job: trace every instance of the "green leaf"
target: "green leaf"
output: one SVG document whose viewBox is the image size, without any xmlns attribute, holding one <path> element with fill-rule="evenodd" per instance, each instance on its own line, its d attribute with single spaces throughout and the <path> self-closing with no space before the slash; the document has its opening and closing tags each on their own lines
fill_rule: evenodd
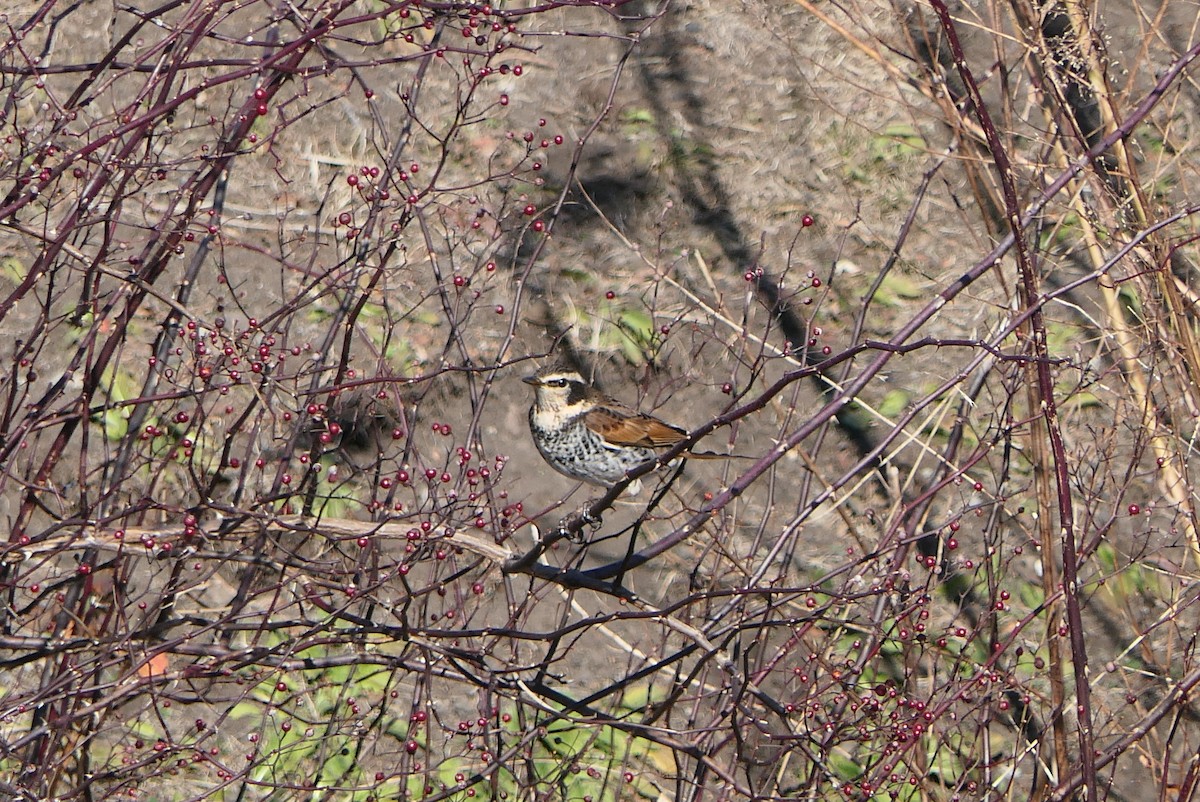
<svg viewBox="0 0 1200 802">
<path fill-rule="evenodd" d="M 129 727 L 130 733 L 144 740 L 156 740 L 158 736 L 158 730 L 153 724 L 139 719 L 132 722 Z"/>
<path fill-rule="evenodd" d="M 458 782 L 455 777 L 458 773 L 468 778 L 476 772 L 468 760 L 458 757 L 452 757 L 442 762 L 436 769 L 436 774 L 440 782 L 449 787 L 457 786 Z M 480 799 L 477 788 L 477 793 L 474 799 Z M 480 789 L 486 787 L 481 785 Z"/>
<path fill-rule="evenodd" d="M 13 283 L 18 284 L 26 278 L 28 274 L 28 266 L 15 257 L 10 256 L 0 259 L 0 274 L 7 278 Z"/>
<path fill-rule="evenodd" d="M 886 304 L 891 305 L 899 305 L 901 300 L 912 300 L 924 297 L 925 292 L 914 279 L 893 269 L 883 277 L 876 298 Z"/>
<path fill-rule="evenodd" d="M 543 740 L 544 744 L 555 754 L 566 757 L 574 757 L 581 753 L 588 745 L 591 735 L 584 727 L 576 725 L 557 725 L 549 730 Z"/>
<path fill-rule="evenodd" d="M 100 415 L 99 421 L 105 438 L 111 442 L 118 442 L 124 439 L 128 433 L 129 413 L 129 408 L 124 407 L 117 409 L 109 408 Z"/>
<path fill-rule="evenodd" d="M 595 747 L 604 752 L 611 755 L 622 755 L 628 751 L 632 737 L 622 731 L 612 727 L 603 727 L 596 732 Z"/>
<path fill-rule="evenodd" d="M 878 410 L 880 414 L 889 419 L 900 415 L 906 408 L 910 399 L 907 392 L 897 389 L 888 392 L 881 401 L 878 406 Z"/>
<path fill-rule="evenodd" d="M 263 719 L 263 709 L 260 704 L 251 702 L 238 702 L 231 708 L 229 712 L 232 717 L 236 719 L 245 719 L 249 718 L 258 719 Z"/>
<path fill-rule="evenodd" d="M 881 134 L 872 138 L 868 147 L 872 162 L 889 161 L 897 158 L 922 153 L 926 148 L 926 143 L 924 139 L 916 128 L 906 123 L 894 123 L 887 126 Z"/>
<path fill-rule="evenodd" d="M 328 756 L 321 768 L 319 775 L 319 784 L 323 785 L 342 784 L 349 780 L 355 779 L 361 772 L 357 767 L 357 760 L 353 749 L 348 748 L 348 742 L 329 750 Z"/>
<path fill-rule="evenodd" d="M 559 272 L 561 276 L 581 283 L 589 283 L 593 280 L 594 276 L 593 272 L 587 269 L 570 267 L 562 267 Z"/>
<path fill-rule="evenodd" d="M 1019 587 L 1018 595 L 1024 605 L 1032 609 L 1037 607 L 1043 603 L 1044 599 L 1044 592 L 1041 586 L 1032 582 L 1022 582 Z"/>
<path fill-rule="evenodd" d="M 1101 406 L 1102 402 L 1098 396 L 1090 392 L 1080 392 L 1067 397 L 1062 404 L 1068 408 L 1079 409 Z"/>
<path fill-rule="evenodd" d="M 911 124 L 898 122 L 889 124 L 884 129 L 884 136 L 897 140 L 903 145 L 914 150 L 924 149 L 926 144 L 923 135 Z"/>
<path fill-rule="evenodd" d="M 565 784 L 566 792 L 563 799 L 572 802 L 590 797 L 594 800 L 613 800 L 612 791 L 604 781 L 603 771 L 604 767 L 600 766 L 601 775 L 595 778 L 589 777 L 586 771 L 568 777 Z"/>
<path fill-rule="evenodd" d="M 622 708 L 632 711 L 642 711 L 651 704 L 656 704 L 665 701 L 669 695 L 668 689 L 661 685 L 644 684 L 626 689 L 621 698 L 620 703 Z"/>
<path fill-rule="evenodd" d="M 628 124 L 653 124 L 655 119 L 652 111 L 648 109 L 638 108 L 627 108 L 622 111 L 621 116 L 622 121 Z"/>
<path fill-rule="evenodd" d="M 835 751 L 829 754 L 828 762 L 828 766 L 839 779 L 847 781 L 855 780 L 862 775 L 862 767 L 856 762 L 842 754 Z"/>
<path fill-rule="evenodd" d="M 1143 320 L 1142 311 L 1142 304 L 1140 296 L 1136 293 L 1129 283 L 1122 283 L 1120 287 L 1118 295 L 1122 302 L 1130 311 L 1136 319 Z"/>
<path fill-rule="evenodd" d="M 654 338 L 654 322 L 651 316 L 643 310 L 635 309 L 622 310 L 617 320 L 617 334 L 622 351 L 630 363 L 636 365 L 643 364 L 647 358 L 647 354 L 653 346 Z"/>
</svg>

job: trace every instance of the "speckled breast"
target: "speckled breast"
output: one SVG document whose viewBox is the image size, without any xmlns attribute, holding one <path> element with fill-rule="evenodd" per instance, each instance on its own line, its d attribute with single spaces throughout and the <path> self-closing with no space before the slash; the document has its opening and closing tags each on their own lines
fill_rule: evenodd
<svg viewBox="0 0 1200 802">
<path fill-rule="evenodd" d="M 623 477 L 627 471 L 656 458 L 656 453 L 648 448 L 615 446 L 607 443 L 598 435 L 586 428 L 580 420 L 554 430 L 538 427 L 530 414 L 530 425 L 535 443 L 543 456 L 555 469 L 568 476 L 602 486 L 611 486 Z"/>
</svg>

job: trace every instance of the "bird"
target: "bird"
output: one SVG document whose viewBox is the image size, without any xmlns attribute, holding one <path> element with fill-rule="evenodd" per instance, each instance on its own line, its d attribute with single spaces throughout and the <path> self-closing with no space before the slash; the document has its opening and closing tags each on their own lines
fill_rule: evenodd
<svg viewBox="0 0 1200 802">
<path fill-rule="evenodd" d="M 574 370 L 552 367 L 522 379 L 535 389 L 534 401 L 528 413 L 531 434 L 538 451 L 548 464 L 561 474 L 595 485 L 611 488 L 630 471 L 658 458 L 659 451 L 668 449 L 688 437 L 688 432 L 654 417 L 629 408 L 607 397 L 591 386 Z"/>
</svg>

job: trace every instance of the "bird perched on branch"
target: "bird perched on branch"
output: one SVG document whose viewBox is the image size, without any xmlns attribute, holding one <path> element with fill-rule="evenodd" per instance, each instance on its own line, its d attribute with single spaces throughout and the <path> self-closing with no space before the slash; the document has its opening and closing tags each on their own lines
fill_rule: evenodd
<svg viewBox="0 0 1200 802">
<path fill-rule="evenodd" d="M 668 449 L 689 436 L 685 430 L 629 408 L 607 397 L 592 387 L 576 371 L 560 368 L 548 368 L 522 380 L 535 388 L 535 400 L 529 411 L 529 423 L 534 442 L 542 456 L 554 469 L 569 477 L 604 487 L 612 487 L 631 470 L 658 458 L 659 451 Z M 686 453 L 682 456 L 717 457 L 724 455 Z"/>
</svg>

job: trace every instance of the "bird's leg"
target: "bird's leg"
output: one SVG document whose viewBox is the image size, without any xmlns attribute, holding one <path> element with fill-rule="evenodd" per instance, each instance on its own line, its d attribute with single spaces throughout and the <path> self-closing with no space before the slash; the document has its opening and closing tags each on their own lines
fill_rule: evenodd
<svg viewBox="0 0 1200 802">
<path fill-rule="evenodd" d="M 602 523 L 602 517 L 599 515 L 593 515 L 590 510 L 591 502 L 589 502 L 580 509 L 578 514 L 584 525 L 592 527 L 594 529 L 599 527 Z"/>
<path fill-rule="evenodd" d="M 600 515 L 591 513 L 591 508 L 595 505 L 595 500 L 590 500 L 583 505 L 575 512 L 561 520 L 554 539 L 566 539 L 572 543 L 581 544 L 588 542 L 588 539 L 582 530 L 587 526 L 594 532 L 599 529 L 603 522 Z"/>
<path fill-rule="evenodd" d="M 561 530 L 564 537 L 573 543 L 580 544 L 586 543 L 588 539 L 582 530 L 584 526 L 591 528 L 594 533 L 602 523 L 600 515 L 591 513 L 592 502 L 588 501 L 578 511 L 564 521 Z"/>
</svg>

